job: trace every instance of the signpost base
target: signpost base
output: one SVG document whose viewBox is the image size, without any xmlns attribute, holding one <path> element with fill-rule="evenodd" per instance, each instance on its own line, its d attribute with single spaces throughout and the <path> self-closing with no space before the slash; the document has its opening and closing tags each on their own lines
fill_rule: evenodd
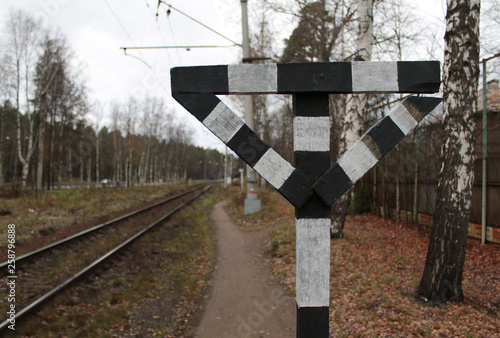
<svg viewBox="0 0 500 338">
<path fill-rule="evenodd" d="M 248 193 L 247 195 L 247 199 L 245 199 L 244 204 L 244 211 L 245 215 L 252 214 L 259 212 L 261 209 L 261 202 L 257 197 L 257 193 Z"/>
</svg>

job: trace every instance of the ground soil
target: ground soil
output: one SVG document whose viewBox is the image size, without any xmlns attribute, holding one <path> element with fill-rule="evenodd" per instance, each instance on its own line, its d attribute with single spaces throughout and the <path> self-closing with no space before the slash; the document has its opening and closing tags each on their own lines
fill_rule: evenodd
<svg viewBox="0 0 500 338">
<path fill-rule="evenodd" d="M 204 314 L 195 335 L 197 337 L 295 337 L 296 300 L 283 288 L 272 274 L 269 266 L 265 264 L 265 251 L 272 229 L 265 229 L 253 232 L 245 232 L 235 225 L 223 208 L 224 201 L 215 206 L 212 216 L 217 226 L 218 257 L 215 269 L 211 281 L 211 285 Z"/>
</svg>

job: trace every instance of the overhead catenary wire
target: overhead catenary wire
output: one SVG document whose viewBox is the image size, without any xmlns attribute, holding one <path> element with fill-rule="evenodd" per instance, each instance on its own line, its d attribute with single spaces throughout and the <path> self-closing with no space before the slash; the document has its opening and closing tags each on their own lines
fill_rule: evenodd
<svg viewBox="0 0 500 338">
<path fill-rule="evenodd" d="M 120 26 L 125 33 L 128 38 L 131 42 L 134 47 L 136 47 L 136 45 L 134 41 L 124 25 L 123 25 L 121 21 L 118 17 L 116 13 L 110 5 L 107 0 L 103 0 Z M 124 49 L 124 52 L 126 56 L 130 56 L 135 58 L 139 60 L 143 63 L 151 70 L 151 66 L 143 59 L 139 57 L 132 55 L 126 53 L 126 49 Z"/>
<path fill-rule="evenodd" d="M 142 57 L 134 56 L 136 55 L 127 54 L 126 49 L 124 49 L 124 55 L 129 56 L 137 59 L 147 66 L 149 74 L 156 79 L 159 85 L 167 92 L 169 92 L 169 91 L 164 85 L 162 80 L 154 73 L 152 68 L 144 59 L 143 55 L 139 52 L 141 56 Z M 120 26 L 125 33 L 132 44 L 135 48 L 133 49 L 140 49 L 135 43 L 133 39 L 121 21 L 118 17 L 116 13 L 110 5 L 107 0 L 103 0 Z"/>
<path fill-rule="evenodd" d="M 132 38 L 125 27 L 122 23 L 113 9 L 110 5 L 107 0 L 104 0 L 105 3 L 111 12 L 114 17 L 125 33 L 134 46 L 135 46 L 134 40 Z"/>
<path fill-rule="evenodd" d="M 186 49 L 188 52 L 190 49 L 201 48 L 226 48 L 241 47 L 241 44 L 236 42 L 211 28 L 205 24 L 194 18 L 174 7 L 172 5 L 160 0 L 157 7 L 156 17 L 157 27 L 160 33 L 164 46 L 146 46 L 138 47 L 134 45 L 133 47 L 119 47 L 125 51 L 128 49 L 140 49 L 138 50 L 147 49 Z M 227 40 L 233 43 L 231 45 L 177 45 L 172 26 L 170 20 L 170 9 L 173 9 L 192 20 L 213 32 Z M 160 29 L 158 21 L 159 12 L 158 10 L 161 4 L 168 6 L 167 15 L 168 23 L 174 44 L 175 45 L 167 45 L 163 34 Z M 177 50 L 177 55 L 180 63 L 182 63 L 179 52 Z M 146 2 L 146 6 L 153 12 L 150 7 L 146 0 L 143 0 Z M 132 55 L 126 54 L 130 56 Z"/>
<path fill-rule="evenodd" d="M 160 35 L 160 37 L 164 45 L 168 44 L 166 42 L 165 36 L 161 30 L 158 19 L 158 12 L 155 13 L 151 8 L 147 0 L 144 0 L 145 3 L 147 8 L 150 10 L 151 14 L 155 17 L 156 21 L 156 27 Z M 167 49 L 165 52 L 170 63 L 171 58 L 170 54 Z"/>
<path fill-rule="evenodd" d="M 174 33 L 173 28 L 171 24 L 170 17 L 170 13 L 171 12 L 167 11 L 167 20 L 170 30 L 170 31 L 172 38 L 173 42 L 174 40 L 174 45 L 178 45 L 177 44 Z M 178 50 L 176 50 L 176 52 L 179 62 L 179 64 L 182 64 L 182 60 L 181 58 Z M 158 16 L 158 13 L 157 14 Z"/>
<path fill-rule="evenodd" d="M 180 10 L 176 8 L 170 4 L 162 0 L 158 0 L 158 9 L 162 3 L 163 4 L 183 15 L 190 19 L 191 20 L 206 28 L 216 34 L 229 41 L 235 45 L 240 46 L 241 46 L 241 44 L 237 42 L 218 32 L 207 25 L 194 18 Z M 167 15 L 169 14 L 167 11 Z"/>
</svg>

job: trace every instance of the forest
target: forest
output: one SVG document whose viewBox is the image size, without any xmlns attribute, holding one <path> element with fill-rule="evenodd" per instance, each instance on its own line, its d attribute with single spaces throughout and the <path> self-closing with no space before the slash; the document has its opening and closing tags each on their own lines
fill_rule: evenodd
<svg viewBox="0 0 500 338">
<path fill-rule="evenodd" d="M 128 186 L 146 183 L 177 182 L 192 179 L 221 179 L 224 155 L 213 149 L 204 149 L 193 144 L 191 129 L 180 121 L 175 120 L 171 108 L 167 107 L 162 98 L 146 96 L 142 98 L 131 96 L 124 102 L 91 102 L 88 95 L 89 90 L 82 78 L 82 71 L 74 61 L 75 57 L 62 33 L 43 26 L 28 14 L 20 10 L 11 10 L 5 30 L 0 72 L 2 104 L 0 108 L 0 185 L 7 185 L 15 188 L 52 189 L 70 185 L 87 185 L 99 183 Z M 111 115 L 111 125 L 102 125 L 106 105 Z"/>
</svg>

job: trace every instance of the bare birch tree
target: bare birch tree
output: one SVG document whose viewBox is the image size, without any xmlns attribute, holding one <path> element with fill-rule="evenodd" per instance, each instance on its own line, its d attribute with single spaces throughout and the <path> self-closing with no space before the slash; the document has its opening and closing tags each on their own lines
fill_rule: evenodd
<svg viewBox="0 0 500 338">
<path fill-rule="evenodd" d="M 15 103 L 17 111 L 16 130 L 18 158 L 22 165 L 22 172 L 21 181 L 22 187 L 26 187 L 31 159 L 34 152 L 37 139 L 37 134 L 35 130 L 35 114 L 32 108 L 31 101 L 31 94 L 32 75 L 35 61 L 37 56 L 39 41 L 42 34 L 40 24 L 33 19 L 22 10 L 10 11 L 6 27 L 8 48 L 12 56 L 13 67 L 15 75 Z M 21 106 L 24 107 L 24 115 L 27 125 L 23 127 L 21 123 Z"/>
<path fill-rule="evenodd" d="M 339 146 L 339 157 L 347 150 L 358 140 L 361 135 L 363 123 L 363 117 L 367 104 L 367 94 L 357 94 L 355 95 L 348 95 L 347 100 L 346 111 L 341 128 L 341 132 Z M 373 0 L 359 0 L 358 5 L 357 13 L 359 20 L 357 50 L 354 61 L 370 61 L 372 53 L 373 27 Z M 344 224 L 348 205 L 350 200 L 350 191 L 342 196 L 332 208 L 332 216 L 331 237 L 342 237 Z"/>
<path fill-rule="evenodd" d="M 479 30 L 480 0 L 448 0 L 447 4 L 443 85 L 443 132 L 442 163 L 439 177 L 434 221 L 423 275 L 417 294 L 426 299 L 436 301 L 460 301 L 464 299 L 462 287 L 462 278 L 472 197 L 474 150 L 476 125 L 474 104 L 476 100 L 479 75 Z"/>
</svg>

